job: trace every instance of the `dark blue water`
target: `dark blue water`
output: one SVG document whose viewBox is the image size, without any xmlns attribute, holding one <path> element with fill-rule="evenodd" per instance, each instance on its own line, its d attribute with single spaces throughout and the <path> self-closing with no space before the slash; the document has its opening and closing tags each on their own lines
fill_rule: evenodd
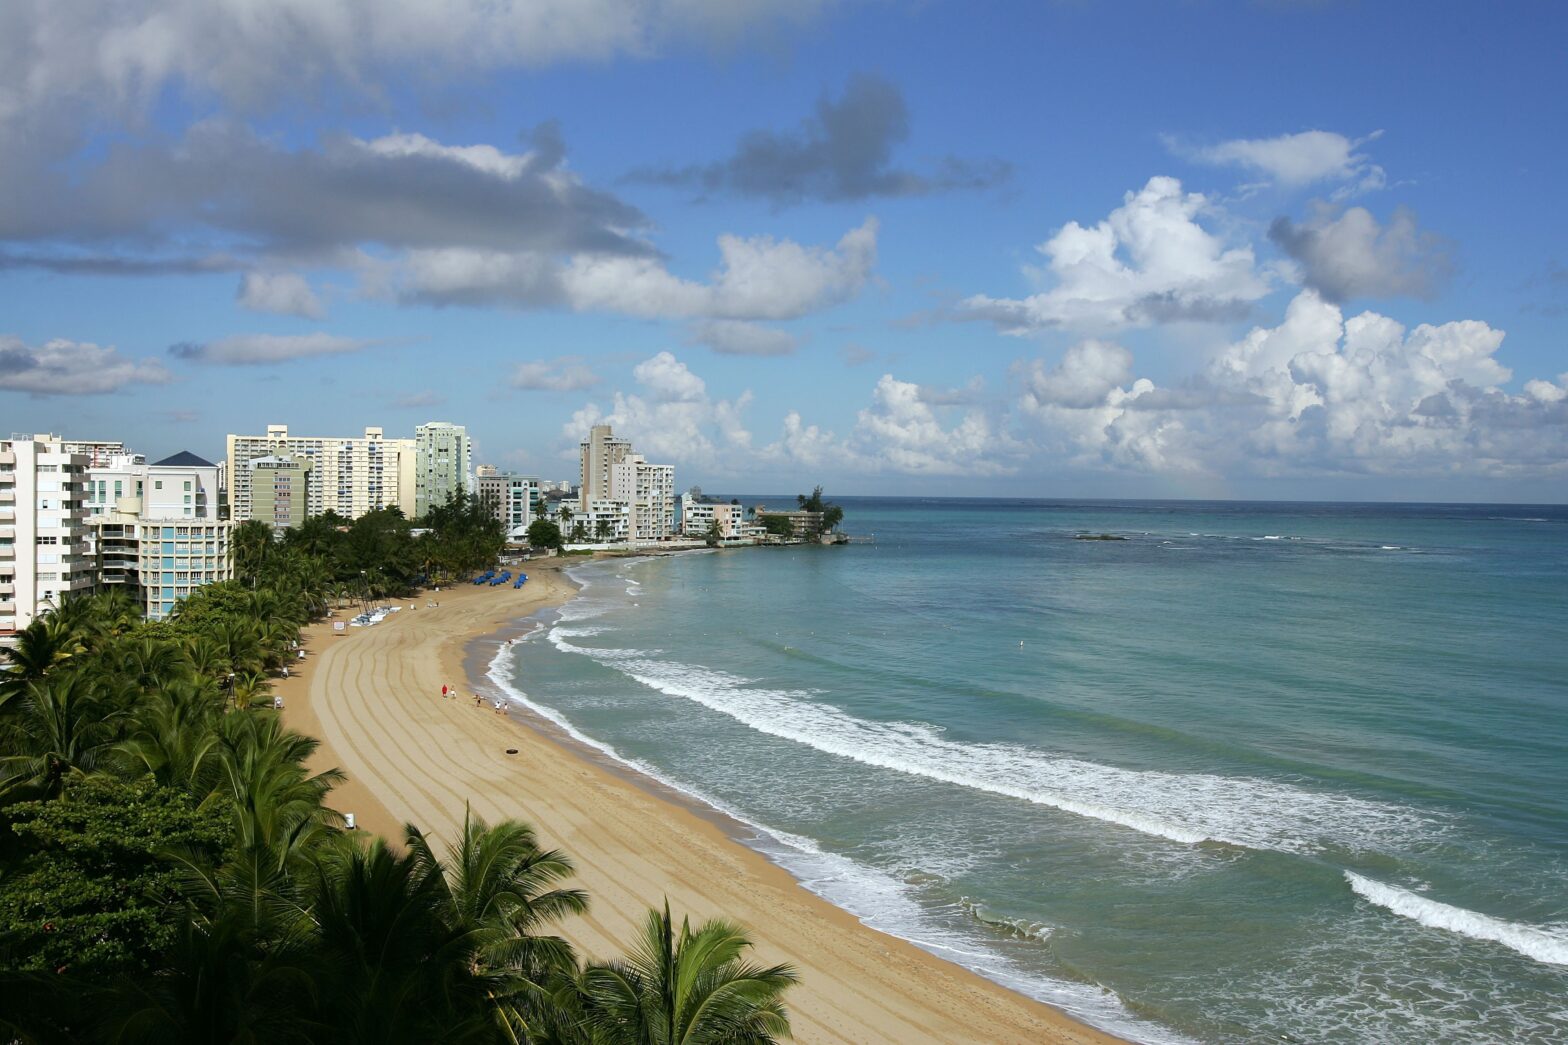
<svg viewBox="0 0 1568 1045">
<path fill-rule="evenodd" d="M 873 500 L 844 499 L 847 530 L 876 540 L 839 548 L 746 549 L 581 568 L 586 589 L 503 670 L 516 691 L 624 757 L 759 826 L 758 845 L 817 890 L 878 926 L 1134 1037 L 1149 1039 L 1352 1041 L 1568 1041 L 1568 511 L 1565 507 Z M 1082 533 L 1121 535 L 1122 541 L 1078 541 Z"/>
</svg>

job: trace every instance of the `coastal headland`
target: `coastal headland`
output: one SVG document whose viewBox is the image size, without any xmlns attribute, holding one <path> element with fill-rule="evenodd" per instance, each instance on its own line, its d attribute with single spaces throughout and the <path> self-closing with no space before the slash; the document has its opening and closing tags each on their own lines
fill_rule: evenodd
<svg viewBox="0 0 1568 1045">
<path fill-rule="evenodd" d="M 556 563 L 530 563 L 524 589 L 460 586 L 417 596 L 378 626 L 334 632 L 331 623 L 312 625 L 305 635 L 307 658 L 279 688 L 287 724 L 322 740 L 312 768 L 340 767 L 349 780 L 328 799 L 335 809 L 354 813 L 359 827 L 397 841 L 409 821 L 444 843 L 459 829 L 467 809 L 491 822 L 510 817 L 532 823 L 544 844 L 568 853 L 592 902 L 587 915 L 564 922 L 559 931 L 590 958 L 618 955 L 646 910 L 668 898 L 673 911 L 695 920 L 724 915 L 748 928 L 761 962 L 790 961 L 803 982 L 786 997 L 796 1040 L 803 1042 L 875 1042 L 1106 1043 L 1118 1040 L 898 939 L 879 933 L 806 890 L 781 869 L 728 835 L 717 819 L 657 792 L 656 785 L 611 768 L 560 738 L 553 726 L 516 710 L 497 714 L 494 687 L 482 673 L 498 644 L 523 632 L 529 615 L 569 600 L 575 589 Z M 442 685 L 455 689 L 455 697 L 442 698 Z"/>
</svg>

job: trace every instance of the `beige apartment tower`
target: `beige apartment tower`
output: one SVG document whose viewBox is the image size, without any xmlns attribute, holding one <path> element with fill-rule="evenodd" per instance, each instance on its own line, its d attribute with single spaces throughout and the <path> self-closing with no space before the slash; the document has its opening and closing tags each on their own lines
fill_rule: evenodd
<svg viewBox="0 0 1568 1045">
<path fill-rule="evenodd" d="M 415 512 L 415 441 L 411 439 L 387 439 L 381 427 L 366 427 L 363 436 L 320 437 L 291 435 L 287 425 L 269 425 L 265 435 L 228 435 L 226 469 L 230 518 L 237 522 L 256 518 L 250 463 L 261 457 L 286 457 L 304 464 L 309 474 L 305 517 L 332 511 L 351 519 L 381 508 L 397 507 L 412 518 Z"/>
<path fill-rule="evenodd" d="M 630 440 L 613 436 L 610 424 L 592 426 L 588 438 L 580 443 L 580 470 L 579 511 L 585 513 L 589 512 L 595 503 L 612 499 L 611 491 L 615 467 L 633 452 Z"/>
</svg>

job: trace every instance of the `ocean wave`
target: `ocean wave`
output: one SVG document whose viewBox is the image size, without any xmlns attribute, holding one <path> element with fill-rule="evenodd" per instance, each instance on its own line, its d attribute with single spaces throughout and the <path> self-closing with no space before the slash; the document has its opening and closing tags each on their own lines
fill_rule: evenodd
<svg viewBox="0 0 1568 1045">
<path fill-rule="evenodd" d="M 915 900 L 909 885 L 876 868 L 822 849 L 813 840 L 755 822 L 734 808 L 671 777 L 650 764 L 626 754 L 578 729 L 559 711 L 532 699 L 512 681 L 516 648 L 502 647 L 489 664 L 486 677 L 504 697 L 549 721 L 575 741 L 636 772 L 717 811 L 755 833 L 751 846 L 792 875 L 804 888 L 855 916 L 869 927 L 912 944 L 1022 994 L 1064 1010 L 1077 1017 L 1131 1041 L 1175 1045 L 1186 1040 L 1129 1012 L 1115 993 L 1094 985 L 1047 977 L 1020 966 L 1005 955 L 986 950 L 986 942 L 932 924 L 931 913 Z M 1032 940 L 1045 939 L 1043 931 Z"/>
<path fill-rule="evenodd" d="M 648 655 L 650 651 L 583 647 L 568 642 L 553 629 L 549 639 L 560 651 L 587 656 L 661 693 L 697 703 L 757 731 L 863 764 L 1034 803 L 1188 845 L 1210 842 L 1281 852 L 1317 853 L 1333 847 L 1366 852 L 1431 839 L 1443 826 L 1413 809 L 1254 778 L 1125 769 L 1010 744 L 954 741 L 924 723 L 870 721 L 855 717 L 802 691 L 759 688 L 750 680 L 721 671 Z"/>
<path fill-rule="evenodd" d="M 1354 892 L 1369 902 L 1428 927 L 1442 929 L 1476 939 L 1498 943 L 1538 962 L 1556 965 L 1568 965 L 1568 934 L 1511 922 L 1425 898 L 1407 890 L 1377 882 L 1347 870 L 1344 874 Z"/>
</svg>

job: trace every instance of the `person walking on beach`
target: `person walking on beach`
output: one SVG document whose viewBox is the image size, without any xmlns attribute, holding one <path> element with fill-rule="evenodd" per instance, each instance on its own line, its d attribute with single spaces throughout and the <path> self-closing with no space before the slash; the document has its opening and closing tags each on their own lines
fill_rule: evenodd
<svg viewBox="0 0 1568 1045">
<path fill-rule="evenodd" d="M 443 699 L 447 698 L 448 694 L 448 686 L 443 683 L 441 690 L 441 695 Z"/>
</svg>

